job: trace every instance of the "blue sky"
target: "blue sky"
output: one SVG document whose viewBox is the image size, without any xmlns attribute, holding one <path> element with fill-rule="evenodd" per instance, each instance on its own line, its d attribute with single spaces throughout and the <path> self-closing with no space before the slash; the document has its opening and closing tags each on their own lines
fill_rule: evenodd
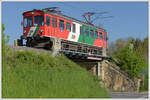
<svg viewBox="0 0 150 100">
<path fill-rule="evenodd" d="M 147 35 L 148 37 L 148 2 L 2 2 L 2 23 L 5 24 L 6 28 L 5 33 L 10 36 L 10 39 L 9 44 L 13 45 L 13 41 L 21 36 L 23 29 L 21 25 L 21 22 L 23 18 L 22 15 L 23 12 L 31 10 L 35 8 L 38 9 L 50 7 L 59 7 L 60 10 L 61 8 L 62 13 L 68 16 L 73 17 L 82 21 L 84 21 L 83 17 L 82 19 L 82 14 L 86 12 L 104 12 L 104 11 L 108 12 L 107 14 L 103 14 L 103 17 L 109 16 L 113 16 L 113 18 L 101 19 L 95 21 L 94 23 L 95 25 L 102 24 L 105 29 L 107 30 L 109 39 L 108 42 L 110 42 L 114 41 L 119 38 L 126 38 L 131 36 L 135 38 L 137 38 L 144 39 Z"/>
</svg>

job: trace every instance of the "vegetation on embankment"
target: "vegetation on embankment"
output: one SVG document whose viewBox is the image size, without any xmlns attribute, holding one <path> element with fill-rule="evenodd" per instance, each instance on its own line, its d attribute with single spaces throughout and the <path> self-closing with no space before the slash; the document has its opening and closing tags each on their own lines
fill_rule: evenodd
<svg viewBox="0 0 150 100">
<path fill-rule="evenodd" d="M 114 43 L 112 42 L 109 47 L 108 49 L 109 51 L 109 55 L 118 60 L 120 64 L 119 65 L 121 70 L 122 70 L 129 74 L 130 77 L 135 78 L 141 78 L 142 80 L 140 90 L 143 91 L 147 91 L 148 89 L 148 37 L 147 37 L 143 40 L 137 39 L 139 38 L 135 39 L 131 37 L 127 38 L 129 39 L 119 39 Z M 143 76 L 145 76 L 144 80 L 143 81 Z M 145 75 L 141 73 L 146 73 Z M 144 81 L 144 86 L 143 84 Z"/>
<path fill-rule="evenodd" d="M 15 52 L 5 46 L 6 42 L 7 42 L 3 34 L 2 42 L 3 40 L 2 53 L 2 98 L 104 98 L 109 97 L 108 93 L 107 92 L 104 88 L 99 85 L 98 80 L 96 77 L 90 74 L 83 68 L 71 61 L 64 56 L 62 55 L 58 55 L 54 57 L 49 54 L 38 54 L 32 51 L 21 51 Z"/>
</svg>

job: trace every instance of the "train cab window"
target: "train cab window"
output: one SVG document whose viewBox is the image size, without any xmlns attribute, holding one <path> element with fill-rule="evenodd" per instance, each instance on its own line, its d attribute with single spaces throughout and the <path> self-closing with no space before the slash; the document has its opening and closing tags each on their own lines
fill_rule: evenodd
<svg viewBox="0 0 150 100">
<path fill-rule="evenodd" d="M 99 32 L 95 31 L 95 38 L 98 39 L 98 33 Z"/>
<path fill-rule="evenodd" d="M 64 21 L 63 20 L 59 20 L 59 27 L 60 29 L 64 29 Z"/>
<path fill-rule="evenodd" d="M 103 35 L 104 34 L 100 33 L 100 40 L 103 40 Z"/>
<path fill-rule="evenodd" d="M 32 17 L 27 17 L 25 18 L 24 19 L 24 27 L 31 27 L 33 22 L 32 19 Z"/>
<path fill-rule="evenodd" d="M 85 35 L 88 36 L 89 36 L 89 29 L 87 27 L 85 30 Z"/>
<path fill-rule="evenodd" d="M 80 28 L 80 34 L 83 34 L 83 29 L 81 25 Z"/>
<path fill-rule="evenodd" d="M 44 25 L 44 16 L 34 16 L 34 26 L 39 26 Z"/>
<path fill-rule="evenodd" d="M 72 31 L 71 30 L 71 23 L 67 22 L 66 23 L 66 30 Z"/>
<path fill-rule="evenodd" d="M 57 27 L 57 18 L 54 18 L 55 23 L 55 27 Z"/>
<path fill-rule="evenodd" d="M 90 30 L 90 35 L 92 39 L 94 36 L 94 31 L 92 30 Z"/>
<path fill-rule="evenodd" d="M 76 26 L 77 25 L 73 24 L 73 32 L 76 33 Z"/>
<path fill-rule="evenodd" d="M 46 25 L 49 26 L 50 26 L 50 17 L 48 16 L 46 16 Z"/>
</svg>

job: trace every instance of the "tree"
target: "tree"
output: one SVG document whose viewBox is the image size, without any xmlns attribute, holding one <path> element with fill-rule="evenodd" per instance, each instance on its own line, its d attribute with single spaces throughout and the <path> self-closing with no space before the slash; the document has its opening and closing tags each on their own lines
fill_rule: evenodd
<svg viewBox="0 0 150 100">
<path fill-rule="evenodd" d="M 127 42 L 130 43 L 134 43 L 135 41 L 136 40 L 132 37 L 128 37 L 127 41 L 128 40 Z"/>
<path fill-rule="evenodd" d="M 6 54 L 4 53 L 8 50 L 5 49 L 7 49 L 6 45 L 9 41 L 9 36 L 6 36 L 4 32 L 5 28 L 4 24 L 2 24 L 2 54 Z"/>
<path fill-rule="evenodd" d="M 134 43 L 134 50 L 137 56 L 140 57 L 144 58 L 147 63 L 148 63 L 148 37 L 147 37 L 143 40 L 145 41 L 141 41 L 141 40 L 137 38 Z"/>
<path fill-rule="evenodd" d="M 143 56 L 147 63 L 148 63 L 148 38 L 147 36 L 144 40 L 143 45 L 143 50 L 144 48 L 143 52 Z"/>
<path fill-rule="evenodd" d="M 143 70 L 145 65 L 144 60 L 144 59 L 137 57 L 134 51 L 134 49 L 130 48 L 130 44 L 129 43 L 124 47 L 126 48 L 122 48 L 116 52 L 115 56 L 118 60 L 119 58 L 120 64 L 121 65 L 119 65 L 121 69 L 128 73 L 131 77 L 137 77 L 139 76 L 141 71 Z"/>
<path fill-rule="evenodd" d="M 131 37 L 126 38 L 128 39 L 120 39 L 116 40 L 116 42 L 111 44 L 110 46 L 109 44 L 108 51 L 109 49 L 114 51 L 116 52 L 108 52 L 113 54 L 108 54 L 114 58 L 118 58 L 116 59 L 121 63 L 117 66 L 119 66 L 121 70 L 125 71 L 127 73 L 132 77 L 137 77 L 142 75 L 141 72 L 146 72 L 145 79 L 143 80 L 144 82 L 144 87 L 142 84 L 141 89 L 146 90 L 148 90 L 148 79 L 149 81 L 148 72 L 148 37 L 146 37 L 143 41 L 137 38 L 135 39 Z"/>
<path fill-rule="evenodd" d="M 2 24 L 2 47 L 4 47 L 9 41 L 9 36 L 6 36 L 4 32 L 5 28 L 4 24 Z"/>
</svg>

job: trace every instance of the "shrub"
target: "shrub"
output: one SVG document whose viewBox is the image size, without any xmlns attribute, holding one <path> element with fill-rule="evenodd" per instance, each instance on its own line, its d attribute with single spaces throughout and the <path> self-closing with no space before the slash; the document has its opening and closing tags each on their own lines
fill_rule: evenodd
<svg viewBox="0 0 150 100">
<path fill-rule="evenodd" d="M 140 71 L 141 73 L 144 69 L 144 67 L 146 67 L 145 63 L 143 58 L 139 58 L 138 55 L 137 57 L 133 50 L 134 49 L 130 48 L 130 44 L 129 44 L 127 45 L 126 46 L 126 47 L 121 49 L 117 51 L 115 56 L 118 60 L 119 58 L 120 65 L 119 65 L 121 69 L 128 73 L 131 77 L 137 77 L 140 75 Z"/>
</svg>

